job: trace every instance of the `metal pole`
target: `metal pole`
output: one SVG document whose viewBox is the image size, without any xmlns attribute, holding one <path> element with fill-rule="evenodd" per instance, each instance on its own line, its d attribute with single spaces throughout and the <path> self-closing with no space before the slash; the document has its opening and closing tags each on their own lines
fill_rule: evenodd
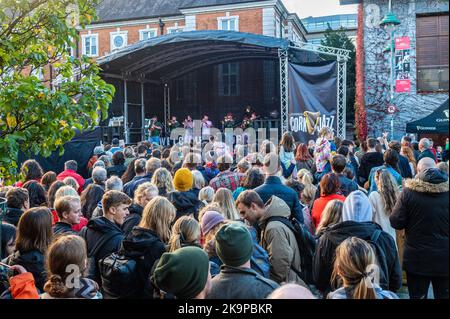
<svg viewBox="0 0 450 319">
<path fill-rule="evenodd" d="M 129 143 L 128 132 L 128 108 L 127 89 L 127 80 L 124 80 L 124 133 L 125 143 L 127 144 Z"/>
<path fill-rule="evenodd" d="M 145 83 L 141 82 L 141 141 L 144 141 L 145 139 L 145 111 L 144 94 L 144 84 Z"/>
<path fill-rule="evenodd" d="M 289 95 L 288 72 L 288 51 L 279 49 L 279 53 L 280 75 L 280 92 L 281 130 L 282 135 L 289 130 L 289 98 L 288 93 Z"/>
<path fill-rule="evenodd" d="M 396 31 L 392 30 L 391 35 L 391 60 L 390 62 L 391 66 L 390 70 L 391 74 L 390 97 L 390 104 L 394 104 L 394 82 L 395 62 L 395 58 L 394 54 L 395 46 L 395 32 Z M 391 140 L 394 140 L 394 114 L 392 114 L 391 117 Z M 390 4 L 391 6 L 391 1 Z"/>
</svg>

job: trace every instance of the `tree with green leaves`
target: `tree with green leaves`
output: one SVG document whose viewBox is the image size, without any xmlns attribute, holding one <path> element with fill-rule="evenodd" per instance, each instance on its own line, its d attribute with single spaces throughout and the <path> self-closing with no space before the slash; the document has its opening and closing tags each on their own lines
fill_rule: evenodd
<svg viewBox="0 0 450 319">
<path fill-rule="evenodd" d="M 79 40 L 78 27 L 82 28 L 96 19 L 95 7 L 100 0 L 0 0 L 0 177 L 6 185 L 14 182 L 17 177 L 17 160 L 19 150 L 29 154 L 50 155 L 52 151 L 58 150 L 63 153 L 63 145 L 74 137 L 76 129 L 81 131 L 91 129 L 97 124 L 99 119 L 107 116 L 107 110 L 114 94 L 114 87 L 101 79 L 99 75 L 100 70 L 96 62 L 85 56 L 77 58 L 70 55 L 70 48 L 76 49 L 76 44 Z M 44 77 L 38 76 L 45 69 Z M 54 79 L 58 79 L 58 84 L 54 85 Z"/>
<path fill-rule="evenodd" d="M 351 51 L 350 58 L 347 62 L 347 97 L 346 106 L 347 123 L 355 123 L 355 109 L 354 107 L 355 103 L 356 85 L 356 63 L 355 65 L 356 57 L 356 49 L 354 44 L 347 34 L 345 29 L 333 30 L 329 27 L 325 32 L 325 38 L 321 42 L 322 45 L 332 47 L 344 49 Z M 331 57 L 327 57 L 328 60 Z"/>
</svg>

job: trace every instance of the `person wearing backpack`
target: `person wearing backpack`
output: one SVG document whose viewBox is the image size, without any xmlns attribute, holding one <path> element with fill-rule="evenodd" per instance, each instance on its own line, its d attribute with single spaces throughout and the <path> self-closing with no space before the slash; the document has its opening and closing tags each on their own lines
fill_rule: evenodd
<svg viewBox="0 0 450 319">
<path fill-rule="evenodd" d="M 291 214 L 289 206 L 281 199 L 273 195 L 265 206 L 260 196 L 255 191 L 247 190 L 240 194 L 236 201 L 236 205 L 241 216 L 259 230 L 260 245 L 268 252 L 271 266 L 270 273 L 270 278 L 279 284 L 283 282 L 296 282 L 302 285 L 307 286 L 300 276 L 301 272 L 301 260 L 300 251 L 295 234 L 292 230 L 281 221 L 277 220 L 269 220 L 274 217 L 283 218 L 287 221 Z"/>
<path fill-rule="evenodd" d="M 264 299 L 275 289 L 280 286 L 272 280 L 264 278 L 251 268 L 250 259 L 253 252 L 253 242 L 250 233 L 245 225 L 241 223 L 230 223 L 222 226 L 216 235 L 215 241 L 217 254 L 223 263 L 220 273 L 212 279 L 211 288 L 206 299 Z"/>
<path fill-rule="evenodd" d="M 396 245 L 394 239 L 388 233 L 384 232 L 380 226 L 372 221 L 372 207 L 366 194 L 361 191 L 354 191 L 346 199 L 344 203 L 342 217 L 342 222 L 328 227 L 323 232 L 318 241 L 313 263 L 313 275 L 316 286 L 321 293 L 325 296 L 331 291 L 331 281 L 336 249 L 344 240 L 350 237 L 356 237 L 367 241 L 371 244 L 375 251 L 380 272 L 380 288 L 395 292 L 401 287 L 402 281 L 402 275 Z"/>
<path fill-rule="evenodd" d="M 85 239 L 87 246 L 89 270 L 88 277 L 101 285 L 101 279 L 98 267 L 98 262 L 102 259 L 114 252 L 117 252 L 124 237 L 121 227 L 127 215 L 129 214 L 128 209 L 132 201 L 125 193 L 118 191 L 112 190 L 105 193 L 102 198 L 102 204 L 103 216 L 91 219 L 86 227 L 80 232 L 80 236 Z"/>
<path fill-rule="evenodd" d="M 152 269 L 155 263 L 166 251 L 166 246 L 169 242 L 171 230 L 171 225 L 175 218 L 176 214 L 176 208 L 165 197 L 157 196 L 150 201 L 145 207 L 143 213 L 141 221 L 138 226 L 134 227 L 124 240 L 118 253 L 114 253 L 100 261 L 100 270 L 102 278 L 102 288 L 105 299 L 118 298 L 153 298 L 153 289 L 151 286 L 150 278 Z"/>
</svg>

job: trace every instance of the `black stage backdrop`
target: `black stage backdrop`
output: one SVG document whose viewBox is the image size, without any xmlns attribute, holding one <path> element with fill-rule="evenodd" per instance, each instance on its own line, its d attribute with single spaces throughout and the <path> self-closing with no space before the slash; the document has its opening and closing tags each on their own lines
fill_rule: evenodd
<svg viewBox="0 0 450 319">
<path fill-rule="evenodd" d="M 19 151 L 19 160 L 20 166 L 26 159 L 34 159 L 39 162 L 45 172 L 49 171 L 53 171 L 58 174 L 64 170 L 64 163 L 69 160 L 76 160 L 78 164 L 78 173 L 85 178 L 90 177 L 86 166 L 93 153 L 94 148 L 100 144 L 102 136 L 101 135 L 101 128 L 97 127 L 93 131 L 81 132 L 83 133 L 77 132 L 74 138 L 63 146 L 65 150 L 64 154 L 60 156 L 58 151 L 53 152 L 49 157 L 45 158 L 39 155 L 33 155 L 29 156 Z"/>
<path fill-rule="evenodd" d="M 322 127 L 327 126 L 333 128 L 336 132 L 337 124 L 337 61 L 326 61 L 324 62 L 301 64 L 289 63 L 289 130 L 293 133 L 295 140 L 306 143 L 309 140 L 316 139 L 318 133 Z"/>
</svg>

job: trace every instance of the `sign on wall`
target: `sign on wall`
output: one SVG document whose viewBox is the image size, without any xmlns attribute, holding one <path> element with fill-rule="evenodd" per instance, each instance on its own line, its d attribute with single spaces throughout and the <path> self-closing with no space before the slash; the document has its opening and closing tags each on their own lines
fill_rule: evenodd
<svg viewBox="0 0 450 319">
<path fill-rule="evenodd" d="M 400 37 L 395 39 L 395 65 L 396 85 L 395 85 L 397 93 L 406 93 L 411 92 L 411 71 L 410 38 L 408 37 Z"/>
</svg>

